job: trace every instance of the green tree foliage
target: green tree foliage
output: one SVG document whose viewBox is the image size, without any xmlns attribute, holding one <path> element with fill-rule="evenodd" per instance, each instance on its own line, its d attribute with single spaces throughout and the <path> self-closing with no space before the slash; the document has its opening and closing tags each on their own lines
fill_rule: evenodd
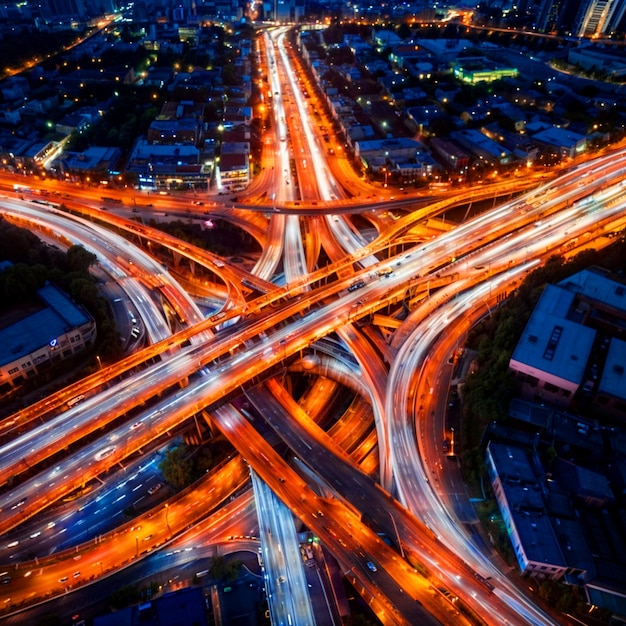
<svg viewBox="0 0 626 626">
<path fill-rule="evenodd" d="M 31 247 L 36 247 L 39 243 L 39 239 L 27 230 L 15 227 L 3 219 L 0 222 L 0 249 L 2 253 L 3 260 L 9 260 L 14 263 L 24 262 L 28 261 Z"/>
<path fill-rule="evenodd" d="M 236 66 L 232 63 L 228 63 L 222 67 L 222 80 L 225 86 L 235 86 L 239 84 L 240 80 L 239 72 Z"/>
<path fill-rule="evenodd" d="M 513 295 L 472 330 L 468 338 L 467 346 L 477 351 L 476 370 L 468 376 L 463 387 L 463 416 L 461 428 L 461 446 L 464 451 L 462 466 L 468 482 L 479 477 L 482 471 L 482 454 L 478 448 L 485 428 L 492 421 L 506 421 L 509 403 L 516 390 L 508 368 L 511 355 L 542 292 L 547 284 L 555 284 L 576 273 L 592 266 L 598 266 L 617 272 L 626 272 L 626 239 L 623 232 L 611 246 L 599 251 L 586 250 L 568 260 L 558 256 L 551 257 L 546 263 L 529 274 Z"/>
<path fill-rule="evenodd" d="M 148 101 L 151 90 L 144 89 L 131 93 L 121 93 L 113 105 L 98 123 L 92 126 L 82 133 L 73 135 L 68 149 L 80 151 L 91 145 L 97 145 L 117 147 L 127 150 L 131 148 L 138 135 L 146 133 L 150 124 L 158 113 L 159 107 Z"/>
<path fill-rule="evenodd" d="M 139 588 L 137 585 L 128 585 L 117 590 L 111 593 L 109 597 L 109 602 L 113 608 L 120 609 L 135 603 L 141 599 Z"/>
<path fill-rule="evenodd" d="M 233 582 L 238 578 L 242 563 L 240 560 L 233 560 L 218 556 L 213 559 L 209 571 L 210 576 L 215 579 L 226 583 Z"/>
<path fill-rule="evenodd" d="M 83 274 L 80 274 L 71 279 L 68 285 L 68 292 L 72 298 L 86 306 L 88 310 L 96 312 L 99 307 L 99 294 L 97 286 L 91 278 L 87 277 Z"/>
<path fill-rule="evenodd" d="M 191 484 L 194 479 L 194 465 L 190 450 L 184 443 L 169 449 L 159 464 L 159 468 L 166 481 L 177 489 L 181 489 Z"/>
<path fill-rule="evenodd" d="M 95 254 L 88 252 L 83 246 L 75 245 L 68 249 L 66 257 L 68 270 L 78 272 L 87 272 L 91 266 L 97 262 L 97 258 Z"/>
<path fill-rule="evenodd" d="M 195 223 L 190 224 L 182 221 L 163 222 L 152 224 L 156 227 L 184 241 L 215 253 L 230 256 L 235 251 L 241 254 L 258 252 L 260 249 L 256 241 L 238 227 L 225 221 L 213 220 L 214 228 L 202 230 L 200 226 Z"/>
<path fill-rule="evenodd" d="M 79 245 L 70 247 L 66 252 L 41 242 L 34 234 L 0 219 L 0 249 L 3 253 L 1 260 L 11 262 L 4 271 L 0 271 L 0 313 L 9 311 L 17 307 L 23 307 L 23 314 L 40 307 L 36 292 L 49 281 L 55 284 L 77 302 L 85 307 L 96 320 L 98 331 L 98 343 L 96 348 L 103 357 L 116 358 L 120 353 L 119 336 L 105 301 L 100 297 L 97 282 L 88 271 L 96 263 L 97 257 Z"/>
<path fill-rule="evenodd" d="M 332 48 L 328 50 L 328 54 L 327 58 L 329 63 L 337 65 L 348 64 L 353 64 L 355 60 L 354 54 L 351 48 L 347 46 L 338 46 Z"/>
<path fill-rule="evenodd" d="M 328 46 L 339 45 L 343 42 L 344 32 L 341 26 L 334 24 L 328 27 L 323 33 L 324 43 Z"/>
<path fill-rule="evenodd" d="M 202 446 L 198 448 L 193 448 L 184 443 L 181 443 L 169 449 L 160 463 L 159 466 L 165 480 L 174 487 L 178 489 L 185 488 L 206 473 L 213 465 L 213 455 L 211 449 L 208 445 Z"/>
<path fill-rule="evenodd" d="M 400 39 L 405 40 L 411 37 L 412 33 L 411 28 L 407 22 L 402 22 L 398 27 L 396 33 Z"/>
</svg>

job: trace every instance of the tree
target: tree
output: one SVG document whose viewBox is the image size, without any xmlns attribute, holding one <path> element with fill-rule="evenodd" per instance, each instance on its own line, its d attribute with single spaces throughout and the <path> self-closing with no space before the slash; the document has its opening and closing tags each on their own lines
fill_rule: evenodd
<svg viewBox="0 0 626 626">
<path fill-rule="evenodd" d="M 239 84 L 240 80 L 239 72 L 236 66 L 231 63 L 227 63 L 222 68 L 222 81 L 225 86 L 235 86 Z"/>
<path fill-rule="evenodd" d="M 343 29 L 339 25 L 333 24 L 326 29 L 323 34 L 324 42 L 327 46 L 338 45 L 342 43 L 344 35 Z"/>
<path fill-rule="evenodd" d="M 397 30 L 397 34 L 400 39 L 405 40 L 411 37 L 412 33 L 411 29 L 407 22 L 403 22 L 399 26 Z"/>
<path fill-rule="evenodd" d="M 236 559 L 232 560 L 220 556 L 213 559 L 209 570 L 210 576 L 215 579 L 224 582 L 232 582 L 238 578 L 242 562 Z"/>
<path fill-rule="evenodd" d="M 188 446 L 184 444 L 180 444 L 167 451 L 162 461 L 160 462 L 159 467 L 166 481 L 176 488 L 183 488 L 191 484 L 194 479 L 194 466 Z"/>
<path fill-rule="evenodd" d="M 109 601 L 112 606 L 117 609 L 120 609 L 135 603 L 140 600 L 140 594 L 137 585 L 128 585 L 117 590 L 111 593 L 109 597 Z"/>
<path fill-rule="evenodd" d="M 73 245 L 68 250 L 66 256 L 69 271 L 85 272 L 89 270 L 89 268 L 97 262 L 97 257 L 94 253 L 89 252 L 81 245 Z"/>
</svg>

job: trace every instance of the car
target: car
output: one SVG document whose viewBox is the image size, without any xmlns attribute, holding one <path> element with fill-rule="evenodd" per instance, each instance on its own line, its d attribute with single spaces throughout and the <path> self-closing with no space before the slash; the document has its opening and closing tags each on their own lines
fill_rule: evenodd
<svg viewBox="0 0 626 626">
<path fill-rule="evenodd" d="M 68 577 L 67 576 L 61 577 L 63 578 L 58 579 L 58 582 L 62 584 L 68 581 Z"/>
<path fill-rule="evenodd" d="M 348 292 L 352 292 L 365 286 L 366 285 L 365 281 L 362 280 L 358 280 L 350 285 L 348 288 Z"/>
<path fill-rule="evenodd" d="M 74 571 L 73 578 L 76 578 L 80 576 L 80 571 L 76 571 L 75 573 Z"/>
<path fill-rule="evenodd" d="M 157 483 L 148 489 L 148 493 L 151 495 L 152 495 L 158 491 L 162 486 L 162 484 L 161 483 Z"/>
<path fill-rule="evenodd" d="M 377 572 L 377 568 L 375 564 L 373 562 L 369 561 L 367 563 L 367 567 L 373 572 Z"/>
<path fill-rule="evenodd" d="M 115 451 L 116 447 L 114 446 L 109 446 L 105 448 L 104 448 L 96 453 L 95 458 L 98 462 L 110 456 Z"/>
<path fill-rule="evenodd" d="M 144 537 L 143 541 L 148 541 L 152 538 L 152 534 L 150 534 L 145 537 Z"/>
<path fill-rule="evenodd" d="M 137 430 L 135 429 L 139 428 L 143 426 L 143 423 L 141 422 L 135 422 L 135 423 L 131 425 L 130 429 L 133 430 Z"/>
</svg>

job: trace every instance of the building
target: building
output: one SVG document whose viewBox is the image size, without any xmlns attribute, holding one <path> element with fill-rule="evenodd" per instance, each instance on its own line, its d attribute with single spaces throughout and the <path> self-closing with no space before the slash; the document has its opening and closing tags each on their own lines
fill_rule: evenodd
<svg viewBox="0 0 626 626">
<path fill-rule="evenodd" d="M 469 128 L 456 131 L 450 134 L 450 138 L 467 150 L 472 153 L 485 162 L 500 165 L 508 164 L 514 160 L 512 153 L 508 150 L 479 131 L 475 129 Z"/>
<path fill-rule="evenodd" d="M 551 126 L 532 135 L 532 139 L 537 143 L 542 144 L 562 158 L 572 158 L 586 150 L 586 140 L 585 136 L 567 129 Z"/>
<path fill-rule="evenodd" d="M 204 138 L 204 122 L 205 107 L 204 103 L 195 103 L 191 101 L 167 101 L 163 106 L 158 116 L 150 125 L 147 135 L 148 142 L 152 144 L 187 144 L 199 146 Z"/>
<path fill-rule="evenodd" d="M 552 285 L 547 285 L 534 310 L 511 357 L 509 366 L 521 388 L 522 397 L 539 401 L 547 401 L 558 406 L 567 406 L 582 383 L 585 375 L 586 366 L 595 339 L 596 331 L 568 318 L 568 314 L 574 305 L 575 294 Z"/>
<path fill-rule="evenodd" d="M 517 78 L 519 72 L 517 68 L 500 66 L 496 63 L 484 57 L 464 57 L 455 63 L 453 69 L 453 73 L 455 77 L 464 82 L 471 84 L 475 84 L 479 82 L 490 82 L 507 78 Z"/>
<path fill-rule="evenodd" d="M 427 51 L 439 64 L 446 64 L 455 61 L 459 54 L 472 47 L 473 43 L 466 39 L 442 39 L 436 38 L 434 39 L 420 39 L 420 45 L 421 49 Z"/>
<path fill-rule="evenodd" d="M 207 613 L 201 587 L 186 587 L 145 602 L 112 613 L 99 616 L 94 619 L 94 626 L 138 626 L 142 625 L 149 626 L 177 626 L 184 624 L 202 626 L 208 626 Z"/>
<path fill-rule="evenodd" d="M 626 286 L 612 279 L 598 267 L 579 272 L 556 285 L 548 285 L 541 296 L 511 357 L 509 366 L 520 386 L 523 397 L 564 407 L 569 405 L 578 390 L 593 401 L 599 413 L 626 420 L 626 388 L 624 374 L 626 366 Z"/>
<path fill-rule="evenodd" d="M 81 307 L 77 305 L 65 294 L 52 284 L 48 284 L 37 292 L 43 306 L 40 310 L 5 328 L 0 331 L 0 389 L 7 389 L 35 376 L 43 369 L 49 366 L 54 362 L 63 360 L 83 350 L 94 342 L 96 337 L 96 325 L 92 317 Z"/>
<path fill-rule="evenodd" d="M 602 408 L 604 412 L 614 418 L 624 419 L 626 415 L 626 342 L 616 338 L 611 338 L 608 343 L 607 355 L 604 364 L 601 377 L 598 383 L 595 399 L 595 403 Z"/>
<path fill-rule="evenodd" d="M 44 0 L 41 5 L 41 11 L 43 16 L 51 19 L 62 18 L 68 18 L 81 19 L 86 16 L 86 12 L 85 3 L 81 0 Z"/>
<path fill-rule="evenodd" d="M 456 171 L 462 171 L 469 167 L 470 161 L 468 154 L 454 143 L 445 139 L 436 137 L 432 139 L 430 146 L 434 155 L 446 166 Z"/>
<path fill-rule="evenodd" d="M 378 139 L 361 141 L 356 141 L 354 145 L 355 151 L 355 157 L 366 161 L 374 157 L 401 158 L 414 158 L 420 151 L 422 147 L 419 142 L 408 138 L 399 137 L 399 138 Z"/>
<path fill-rule="evenodd" d="M 3 124 L 11 126 L 17 126 L 21 121 L 21 113 L 20 115 L 21 106 L 12 105 L 9 103 L 3 103 L 0 107 L 0 124 Z"/>
<path fill-rule="evenodd" d="M 121 152 L 120 148 L 92 146 L 81 152 L 72 152 L 70 151 L 63 153 L 62 157 L 54 161 L 52 168 L 58 168 L 62 173 L 69 174 L 84 174 L 102 175 L 104 180 L 107 180 L 109 176 L 117 174 L 117 167 L 121 156 Z"/>
<path fill-rule="evenodd" d="M 557 458 L 555 464 L 555 470 L 561 483 L 567 490 L 573 500 L 581 505 L 601 509 L 613 504 L 615 499 L 608 480 L 604 475 L 579 466 L 561 458 Z"/>
<path fill-rule="evenodd" d="M 626 6 L 625 0 L 587 0 L 581 3 L 578 16 L 577 33 L 578 37 L 587 37 L 595 35 L 600 35 L 609 34 L 611 29 L 615 29 L 623 17 Z"/>
<path fill-rule="evenodd" d="M 623 495 L 626 470 L 622 462 L 618 468 L 616 481 L 615 460 L 607 455 L 607 445 L 618 454 L 626 453 L 626 433 L 615 428 L 604 432 L 597 424 L 541 405 L 534 405 L 515 400 L 508 414 L 527 423 L 528 427 L 523 431 L 493 423 L 487 430 L 486 465 L 488 474 L 507 534 L 513 546 L 520 570 L 524 574 L 540 580 L 548 577 L 583 589 L 589 603 L 626 616 L 626 566 L 623 547 L 626 541 L 623 500 L 616 496 Z M 544 453 L 551 448 L 557 449 L 556 458 Z"/>
<path fill-rule="evenodd" d="M 521 574 L 534 574 L 556 580 L 563 577 L 568 570 L 568 566 L 547 513 L 543 498 L 541 485 L 526 454 L 521 447 L 492 442 L 487 446 L 486 455 L 488 475 L 508 534 L 511 541 Z"/>
<path fill-rule="evenodd" d="M 142 139 L 137 141 L 129 160 L 127 170 L 138 175 L 139 187 L 147 189 L 166 189 L 186 186 L 187 187 L 206 188 L 213 168 L 200 160 L 200 150 L 194 146 L 177 144 L 168 145 L 151 144 Z"/>
<path fill-rule="evenodd" d="M 601 70 L 615 77 L 624 76 L 626 73 L 626 61 L 622 50 L 616 50 L 594 45 L 580 45 L 568 51 L 568 62 L 579 65 L 589 71 L 593 70 L 597 71 Z"/>
<path fill-rule="evenodd" d="M 249 156 L 247 152 L 232 152 L 230 153 L 222 153 L 219 163 L 219 177 L 220 185 L 225 188 L 234 191 L 239 189 L 246 185 L 250 182 L 250 169 Z"/>
<path fill-rule="evenodd" d="M 428 134 L 432 121 L 443 115 L 444 115 L 443 110 L 436 104 L 428 104 L 430 105 L 415 106 L 407 109 L 407 118 L 412 124 L 416 131 L 421 134 Z"/>
</svg>

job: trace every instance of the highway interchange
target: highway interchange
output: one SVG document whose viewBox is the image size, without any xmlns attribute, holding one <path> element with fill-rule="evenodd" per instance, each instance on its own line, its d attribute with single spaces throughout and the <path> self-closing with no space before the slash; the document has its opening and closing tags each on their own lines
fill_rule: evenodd
<svg viewBox="0 0 626 626">
<path fill-rule="evenodd" d="M 383 623 L 551 624 L 555 623 L 483 555 L 456 518 L 442 483 L 449 480 L 440 465 L 441 424 L 429 418 L 447 385 L 433 385 L 454 344 L 533 268 L 553 254 L 572 254 L 586 246 L 603 247 L 624 225 L 626 157 L 620 150 L 574 166 L 562 175 L 456 226 L 437 218 L 460 198 L 428 203 L 416 198 L 412 210 L 390 216 L 398 201 L 389 189 L 374 189 L 386 208 L 370 216 L 371 201 L 345 201 L 320 136 L 311 127 L 308 110 L 314 104 L 303 97 L 283 33 L 268 33 L 258 53 L 270 79 L 276 130 L 266 147 L 267 166 L 247 192 L 254 197 L 265 184 L 272 206 L 205 205 L 193 211 L 234 221 L 259 241 L 263 250 L 250 270 L 167 236 L 133 216 L 126 208 L 102 211 L 100 199 L 79 189 L 63 208 L 56 199 L 35 202 L 7 192 L 0 206 L 2 216 L 63 247 L 77 242 L 96 254 L 102 280 L 121 289 L 122 313 L 140 321 L 143 343 L 124 359 L 0 422 L 0 483 L 28 474 L 0 494 L 0 522 L 5 539 L 0 558 L 12 580 L 0 589 L 0 606 L 13 607 L 66 590 L 114 571 L 154 551 L 164 551 L 174 537 L 196 536 L 197 528 L 223 527 L 222 540 L 237 533 L 223 525 L 220 508 L 242 498 L 249 510 L 256 498 L 258 534 L 265 552 L 266 584 L 273 623 L 311 624 L 311 605 L 294 542 L 293 514 L 316 534 Z M 162 439 L 196 416 L 223 432 L 239 453 L 188 490 L 116 530 L 76 543 L 46 559 L 43 547 L 35 564 L 19 553 L 25 543 L 41 541 L 60 527 L 54 522 L 39 522 L 54 503 L 98 479 L 114 466 L 141 465 L 121 482 L 137 482 Z M 342 385 L 357 395 L 352 410 L 336 422 L 332 436 L 315 423 L 325 417 L 324 401 Z M 280 456 L 233 401 L 242 391 L 290 453 Z M 384 343 L 360 324 L 377 313 L 388 317 L 406 302 L 411 311 Z M 319 376 L 313 392 L 297 404 L 289 394 L 282 377 L 284 366 Z M 189 199 L 153 198 L 156 208 L 191 215 Z M 305 217 L 290 209 L 300 200 L 338 208 Z M 375 237 L 363 235 L 344 209 L 354 208 L 370 219 Z M 72 444 L 71 454 L 46 467 L 46 461 Z M 395 549 L 383 542 L 375 529 L 399 540 Z M 186 273 L 203 279 L 182 287 L 178 278 Z M 151 482 L 143 480 L 137 491 L 149 499 Z M 198 298 L 215 311 L 207 318 L 196 303 Z M 255 498 L 250 498 L 248 465 L 254 474 Z M 331 263 L 316 267 L 322 247 Z M 299 166 L 294 179 L 290 161 L 295 152 Z M 67 402 L 81 395 L 86 398 L 68 409 Z M 487 199 L 497 191 L 475 191 Z M 268 487 L 285 508 L 273 503 Z M 141 207 L 141 193 L 132 202 Z"/>
</svg>

